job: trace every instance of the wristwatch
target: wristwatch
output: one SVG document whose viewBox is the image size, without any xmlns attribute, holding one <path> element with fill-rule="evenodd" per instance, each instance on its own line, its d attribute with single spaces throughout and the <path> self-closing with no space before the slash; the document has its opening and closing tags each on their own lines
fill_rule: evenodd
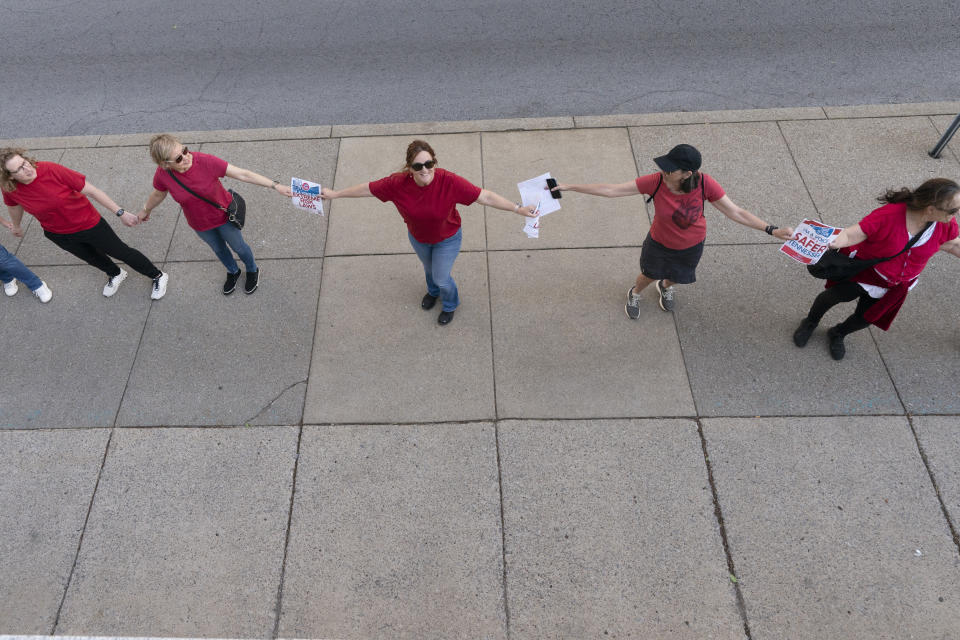
<svg viewBox="0 0 960 640">
<path fill-rule="evenodd" d="M 125 211 L 122 207 L 115 212 L 117 217 L 122 217 L 122 216 L 125 212 Z"/>
</svg>

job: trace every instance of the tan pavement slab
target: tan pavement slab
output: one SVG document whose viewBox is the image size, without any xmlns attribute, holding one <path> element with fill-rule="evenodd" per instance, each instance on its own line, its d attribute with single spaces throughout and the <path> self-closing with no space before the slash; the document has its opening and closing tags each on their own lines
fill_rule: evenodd
<svg viewBox="0 0 960 640">
<path fill-rule="evenodd" d="M 97 135 L 88 135 L 84 136 L 43 137 L 39 138 L 20 138 L 0 140 L 0 148 L 25 148 L 29 150 L 42 149 L 55 149 L 92 147 L 96 145 L 101 136 Z"/>
<path fill-rule="evenodd" d="M 645 126 L 714 123 L 814 119 L 823 119 L 826 115 L 821 107 L 796 107 L 794 108 L 783 108 L 677 112 L 634 114 L 621 114 L 590 116 L 576 116 L 575 121 L 578 128 L 629 126 Z"/>
<path fill-rule="evenodd" d="M 911 420 L 942 500 L 947 509 L 955 530 L 960 526 L 960 466 L 956 465 L 960 457 L 960 417 L 954 416 L 913 416 Z"/>
<path fill-rule="evenodd" d="M 549 171 L 553 177 L 564 183 L 629 182 L 638 176 L 625 129 L 604 129 L 497 133 L 483 133 L 484 186 L 512 200 L 519 200 L 518 183 Z M 649 226 L 642 198 L 606 198 L 565 191 L 560 201 L 562 209 L 542 218 L 540 236 L 534 241 L 521 232 L 526 219 L 503 211 L 490 210 L 486 216 L 489 249 L 514 249 L 640 245 Z"/>
<path fill-rule="evenodd" d="M 956 117 L 957 116 L 932 116 L 931 120 L 937 129 L 939 135 L 929 146 L 928 151 L 932 150 L 939 140 L 939 136 L 941 136 L 946 132 Z M 942 152 L 941 157 L 949 159 L 952 155 L 952 159 L 957 160 L 960 156 L 960 133 L 955 132 L 947 146 Z M 948 173 L 945 176 L 951 177 L 956 180 L 959 172 L 954 169 L 951 174 L 951 164 L 946 165 Z"/>
<path fill-rule="evenodd" d="M 49 267 L 36 268 L 37 273 L 50 287 L 54 298 L 44 305 L 22 284 L 16 297 L 3 299 L 0 305 L 0 322 L 9 329 L 3 332 L 0 345 L 5 361 L 17 364 L 8 375 L 0 377 L 0 394 L 3 409 L 0 415 L 0 428 L 49 428 L 113 426 L 150 304 L 150 280 L 132 272 L 112 298 L 104 298 L 101 293 L 107 277 L 91 267 Z"/>
<path fill-rule="evenodd" d="M 279 636 L 289 638 L 506 638 L 503 584 L 497 458 L 494 427 L 488 423 L 392 426 L 304 427 L 300 453 L 283 590 Z"/>
<path fill-rule="evenodd" d="M 960 377 L 960 324 L 957 320 L 957 311 L 960 307 L 960 260 L 945 252 L 939 252 L 928 264 L 915 287 L 909 294 L 895 321 L 887 333 L 873 326 L 869 329 L 877 343 L 881 354 L 908 412 L 912 414 L 929 414 L 960 413 L 960 399 L 956 385 L 950 382 Z"/>
<path fill-rule="evenodd" d="M 730 581 L 696 423 L 688 420 L 595 420 L 554 422 L 503 421 L 499 425 L 503 492 L 506 570 L 512 639 L 612 637 L 744 639 L 744 626 L 736 607 L 734 588 Z"/>
<path fill-rule="evenodd" d="M 225 296 L 220 293 L 225 272 L 219 262 L 175 263 L 169 266 L 170 282 L 166 297 L 154 307 L 143 331 L 143 337 L 118 417 L 118 426 L 272 424 L 294 424 L 300 421 L 312 346 L 321 268 L 321 260 L 264 260 L 259 263 L 262 274 L 258 289 L 251 295 L 244 294 L 242 276 L 233 295 Z"/>
<path fill-rule="evenodd" d="M 292 205 L 291 201 L 274 190 L 227 178 L 223 180 L 225 188 L 236 190 L 245 199 L 247 214 L 243 234 L 256 259 L 322 257 L 328 218 L 297 209 Z M 293 140 L 243 143 L 204 144 L 199 151 L 220 157 L 232 165 L 250 170 L 287 185 L 293 176 L 329 185 L 333 179 L 337 153 L 337 142 L 333 140 Z M 210 247 L 196 235 L 184 217 L 178 224 L 170 250 L 170 260 L 208 260 L 215 257 Z M 150 217 L 170 217 L 181 207 L 169 196 Z"/>
<path fill-rule="evenodd" d="M 63 634 L 249 638 L 270 636 L 274 623 L 299 430 L 292 427 L 256 427 L 231 429 L 127 429 L 115 430 L 56 632 Z"/>
<path fill-rule="evenodd" d="M 823 222 L 836 226 L 848 226 L 857 222 L 881 204 L 876 199 L 888 189 L 906 186 L 914 188 L 931 177 L 956 176 L 960 167 L 953 159 L 935 160 L 927 155 L 940 135 L 927 116 L 913 117 L 781 122 L 781 128 Z"/>
<path fill-rule="evenodd" d="M 274 128 L 202 131 L 171 132 L 184 143 L 191 144 L 210 142 L 220 142 L 239 141 L 244 142 L 266 140 L 299 140 L 329 137 L 331 128 L 328 124 L 320 126 L 284 127 Z M 136 134 L 118 134 L 101 136 L 96 146 L 136 146 L 147 145 L 155 133 L 138 133 Z"/>
<path fill-rule="evenodd" d="M 495 416 L 486 257 L 481 253 L 461 253 L 452 270 L 462 299 L 451 324 L 442 327 L 436 323 L 441 303 L 428 312 L 419 307 L 426 290 L 422 266 L 414 255 L 338 257 L 325 259 L 313 358 L 304 414 L 304 423 L 449 421 L 487 419 Z"/>
<path fill-rule="evenodd" d="M 409 123 L 333 125 L 331 135 L 335 137 L 379 136 L 388 135 L 432 135 L 436 134 L 487 131 L 502 131 L 560 129 L 573 128 L 575 119 L 568 117 L 542 117 L 540 118 L 519 118 Z"/>
<path fill-rule="evenodd" d="M 696 284 L 676 287 L 676 314 L 683 353 L 699 416 L 899 414 L 904 412 L 869 331 L 858 332 L 846 337 L 847 356 L 840 363 L 830 358 L 825 330 L 852 314 L 853 305 L 840 305 L 829 311 L 803 350 L 793 344 L 792 335 L 824 284 L 810 276 L 803 267 L 770 245 L 730 247 L 707 247 L 698 269 Z"/>
<path fill-rule="evenodd" d="M 50 634 L 69 578 L 90 500 L 95 487 L 109 432 L 106 428 L 85 430 L 0 431 L 0 562 L 3 578 L 0 582 L 0 628 L 5 633 Z"/>
<path fill-rule="evenodd" d="M 939 102 L 914 103 L 835 106 L 823 107 L 824 112 L 830 118 L 894 117 L 945 114 L 955 114 L 960 112 L 960 101 L 941 101 Z"/>
<path fill-rule="evenodd" d="M 101 189 L 120 206 L 134 214 L 141 209 L 152 189 L 151 182 L 155 167 L 145 147 L 92 149 L 66 149 L 57 162 L 85 175 L 87 182 Z M 125 227 L 115 215 L 90 199 L 93 205 L 124 242 L 143 253 L 148 258 L 160 267 L 166 254 L 176 221 L 176 216 L 169 216 L 164 219 L 151 219 L 148 224 L 131 227 Z M 82 260 L 61 249 L 45 237 L 39 224 L 32 224 L 25 237 L 20 252 L 23 261 L 35 264 L 85 264 Z"/>
<path fill-rule="evenodd" d="M 423 139 L 431 145 L 441 166 L 457 174 L 478 186 L 484 187 L 481 163 L 480 135 L 475 133 L 444 135 L 413 134 L 393 137 L 353 138 L 341 140 L 334 188 L 341 189 L 360 183 L 369 183 L 401 170 L 404 165 L 407 146 L 415 139 Z M 339 199 L 329 203 L 330 219 L 326 255 L 360 255 L 386 253 L 412 253 L 406 225 L 392 203 L 384 203 L 374 197 L 355 199 Z M 484 231 L 484 208 L 477 203 L 466 207 L 457 206 L 463 222 L 463 251 L 481 250 L 486 247 Z"/>
<path fill-rule="evenodd" d="M 701 152 L 703 159 L 702 170 L 717 180 L 732 201 L 769 223 L 782 227 L 792 227 L 807 217 L 816 219 L 817 213 L 776 122 L 761 122 L 630 128 L 633 151 L 642 175 L 659 171 L 652 158 L 665 154 L 674 146 L 681 143 L 692 144 Z M 708 204 L 705 209 L 708 227 L 706 243 L 710 244 L 741 243 L 782 243 L 778 239 L 736 223 Z M 650 204 L 650 216 L 654 212 Z"/>
<path fill-rule="evenodd" d="M 903 417 L 858 417 L 852 418 L 704 419 L 704 432 L 733 560 L 744 596 L 752 638 L 835 638 L 872 640 L 910 638 L 937 640 L 953 637 L 960 628 L 960 609 L 955 605 L 960 588 L 960 558 L 907 422 Z"/>
<path fill-rule="evenodd" d="M 631 321 L 624 313 L 625 294 L 635 279 L 639 250 L 632 249 L 561 250 L 493 252 L 489 254 L 498 418 L 578 418 L 694 415 L 694 408 L 673 318 L 659 309 L 653 287 L 646 289 L 639 321 Z"/>
</svg>

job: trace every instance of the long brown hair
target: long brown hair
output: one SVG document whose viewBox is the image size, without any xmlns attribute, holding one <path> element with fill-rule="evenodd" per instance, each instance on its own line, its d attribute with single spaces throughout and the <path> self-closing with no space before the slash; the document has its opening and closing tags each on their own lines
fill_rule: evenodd
<svg viewBox="0 0 960 640">
<path fill-rule="evenodd" d="M 898 190 L 887 190 L 884 195 L 878 197 L 878 202 L 893 203 L 906 203 L 908 208 L 914 210 L 921 210 L 931 205 L 942 210 L 946 210 L 946 206 L 960 191 L 960 185 L 952 180 L 944 178 L 933 178 L 927 180 L 914 190 L 904 187 Z"/>
<path fill-rule="evenodd" d="M 33 158 L 27 155 L 28 150 L 21 148 L 4 148 L 0 150 L 0 187 L 3 191 L 12 192 L 16 189 L 17 183 L 13 176 L 6 168 L 7 162 L 14 157 L 18 155 L 28 162 L 35 168 L 38 162 Z"/>
</svg>

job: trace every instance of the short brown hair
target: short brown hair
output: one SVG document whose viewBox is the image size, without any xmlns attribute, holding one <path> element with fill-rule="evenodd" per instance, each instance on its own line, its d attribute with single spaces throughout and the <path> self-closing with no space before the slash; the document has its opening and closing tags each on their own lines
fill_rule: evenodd
<svg viewBox="0 0 960 640">
<path fill-rule="evenodd" d="M 415 157 L 422 151 L 426 151 L 430 154 L 432 159 L 436 162 L 436 155 L 430 144 L 422 140 L 413 140 L 408 146 L 406 152 L 406 162 L 404 168 L 410 168 Z"/>
<path fill-rule="evenodd" d="M 12 192 L 16 189 L 17 183 L 12 174 L 7 170 L 6 165 L 9 160 L 18 155 L 35 167 L 38 163 L 35 159 L 27 155 L 28 150 L 23 148 L 2 148 L 0 151 L 0 187 L 3 191 Z"/>
<path fill-rule="evenodd" d="M 179 147 L 183 146 L 181 141 L 171 134 L 155 134 L 151 139 L 149 145 L 149 149 L 151 157 L 158 166 L 162 166 L 164 162 L 169 162 L 172 155 L 179 152 Z"/>
</svg>

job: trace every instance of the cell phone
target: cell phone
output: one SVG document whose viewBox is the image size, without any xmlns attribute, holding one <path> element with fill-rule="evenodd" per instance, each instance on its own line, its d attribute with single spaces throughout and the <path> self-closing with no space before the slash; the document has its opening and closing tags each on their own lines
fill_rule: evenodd
<svg viewBox="0 0 960 640">
<path fill-rule="evenodd" d="M 547 187 L 551 195 L 554 199 L 558 199 L 562 198 L 562 192 L 553 190 L 558 184 L 556 179 L 552 178 L 548 178 L 546 181 Z"/>
</svg>

